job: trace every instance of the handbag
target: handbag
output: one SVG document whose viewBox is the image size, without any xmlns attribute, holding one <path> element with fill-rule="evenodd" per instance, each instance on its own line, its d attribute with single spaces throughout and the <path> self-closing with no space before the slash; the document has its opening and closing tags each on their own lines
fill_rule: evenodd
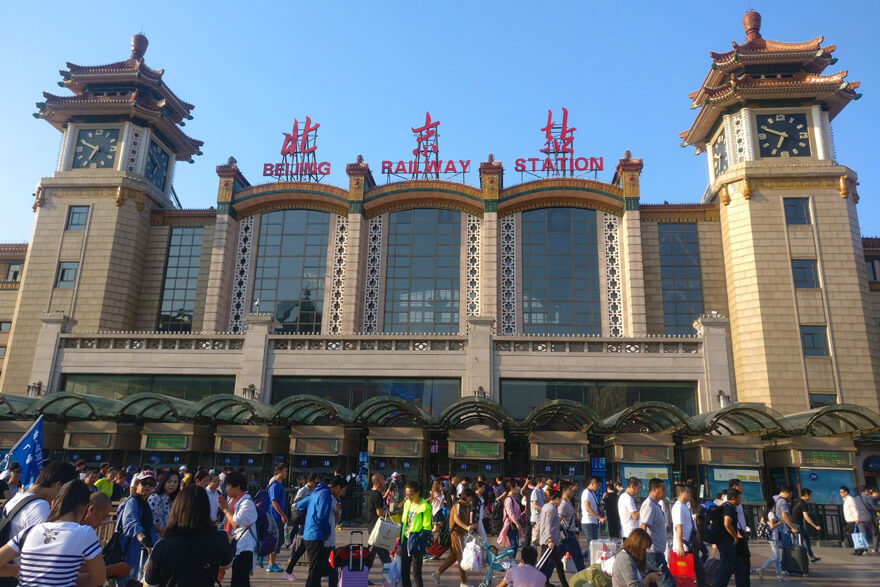
<svg viewBox="0 0 880 587">
<path fill-rule="evenodd" d="M 578 572 L 575 564 L 573 559 L 569 553 L 567 553 L 563 559 L 563 568 L 565 573 L 570 574 L 574 574 Z"/>
<path fill-rule="evenodd" d="M 865 534 L 861 532 L 860 527 L 856 524 L 855 529 L 856 531 L 851 534 L 852 543 L 855 550 L 868 550 L 868 545 L 867 540 Z"/>
<path fill-rule="evenodd" d="M 769 540 L 770 536 L 770 528 L 768 524 L 764 522 L 759 522 L 756 527 L 756 537 L 765 540 Z"/>
<path fill-rule="evenodd" d="M 415 555 L 424 555 L 433 540 L 433 533 L 429 530 L 422 530 L 418 532 L 411 532 L 407 539 L 407 549 L 410 556 Z"/>
<path fill-rule="evenodd" d="M 400 525 L 386 518 L 379 518 L 370 533 L 368 540 L 368 545 L 377 548 L 381 548 L 387 550 L 393 550 L 400 532 Z"/>
</svg>

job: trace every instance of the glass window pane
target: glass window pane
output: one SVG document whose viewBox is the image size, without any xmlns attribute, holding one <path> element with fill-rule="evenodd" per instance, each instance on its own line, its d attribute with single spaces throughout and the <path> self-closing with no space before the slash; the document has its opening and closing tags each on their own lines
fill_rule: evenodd
<svg viewBox="0 0 880 587">
<path fill-rule="evenodd" d="M 170 332 L 191 332 L 194 313 L 194 303 L 198 279 L 204 227 L 172 227 L 166 261 L 165 278 L 156 330 Z"/>
<path fill-rule="evenodd" d="M 661 271 L 664 320 L 665 334 L 670 335 L 694 335 L 693 322 L 703 312 L 698 237 L 696 223 L 660 223 L 658 227 L 658 236 L 661 252 Z"/>
</svg>

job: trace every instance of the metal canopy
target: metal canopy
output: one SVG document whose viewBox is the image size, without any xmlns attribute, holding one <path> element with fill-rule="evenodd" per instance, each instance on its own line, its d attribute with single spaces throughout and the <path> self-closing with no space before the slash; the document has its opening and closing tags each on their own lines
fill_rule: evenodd
<svg viewBox="0 0 880 587">
<path fill-rule="evenodd" d="M 586 405 L 572 400 L 560 399 L 546 401 L 537 408 L 533 410 L 523 422 L 524 427 L 529 431 L 538 429 L 542 430 L 565 431 L 587 431 L 601 420 L 599 416 Z"/>
<path fill-rule="evenodd" d="M 273 406 L 272 414 L 273 420 L 277 423 L 301 424 L 310 425 L 324 425 L 329 424 L 340 425 L 352 418 L 351 410 L 341 405 L 310 394 L 290 396 Z"/>
<path fill-rule="evenodd" d="M 121 419 L 145 420 L 163 422 L 173 422 L 180 421 L 187 413 L 191 412 L 195 404 L 189 401 L 150 392 L 145 392 L 129 395 L 117 402 L 116 414 Z"/>
<path fill-rule="evenodd" d="M 502 430 L 512 428 L 514 421 L 507 411 L 498 403 L 489 399 L 471 396 L 459 399 L 452 403 L 440 414 L 438 421 L 448 429 L 463 429 L 478 425 L 484 425 L 496 430 Z"/>
<path fill-rule="evenodd" d="M 32 409 L 35 415 L 43 415 L 53 419 L 74 419 L 79 420 L 112 419 L 116 416 L 117 402 L 107 398 L 70 392 L 59 392 L 48 395 L 36 403 Z"/>
<path fill-rule="evenodd" d="M 0 396 L 0 419 L 24 419 L 34 414 L 33 408 L 39 399 L 35 398 L 5 394 Z"/>
<path fill-rule="evenodd" d="M 853 404 L 836 404 L 790 415 L 782 418 L 782 423 L 785 429 L 793 435 L 826 436 L 851 436 L 859 434 L 877 432 L 880 428 L 880 414 L 864 407 Z"/>
<path fill-rule="evenodd" d="M 601 427 L 607 432 L 676 432 L 680 430 L 691 432 L 696 430 L 692 420 L 685 412 L 676 406 L 668 403 L 651 401 L 635 404 L 611 416 L 603 421 Z"/>
<path fill-rule="evenodd" d="M 388 395 L 384 395 L 371 398 L 359 405 L 352 414 L 351 421 L 366 425 L 381 426 L 429 426 L 434 424 L 433 418 L 417 406 L 400 397 Z"/>
<path fill-rule="evenodd" d="M 271 407 L 263 403 L 228 394 L 220 394 L 207 397 L 193 405 L 187 415 L 195 421 L 205 421 L 236 424 L 242 424 L 255 423 L 259 421 L 268 421 L 271 417 Z"/>
<path fill-rule="evenodd" d="M 734 403 L 718 410 L 697 415 L 692 418 L 692 422 L 696 430 L 703 434 L 719 435 L 763 434 L 783 429 L 782 421 L 783 417 L 781 413 L 761 403 Z"/>
</svg>

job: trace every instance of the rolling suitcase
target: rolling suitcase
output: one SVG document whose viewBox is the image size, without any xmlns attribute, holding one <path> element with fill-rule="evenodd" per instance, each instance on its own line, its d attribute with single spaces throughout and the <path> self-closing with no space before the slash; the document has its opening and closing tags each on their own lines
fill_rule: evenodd
<svg viewBox="0 0 880 587">
<path fill-rule="evenodd" d="M 801 534 L 791 535 L 793 540 L 797 535 L 797 544 L 788 545 L 782 547 L 782 568 L 790 574 L 804 576 L 808 576 L 809 572 L 809 560 L 806 548 L 803 545 Z"/>
<path fill-rule="evenodd" d="M 350 543 L 347 549 L 347 564 L 342 564 L 338 566 L 339 575 L 339 579 L 338 583 L 339 587 L 368 587 L 368 581 L 370 569 L 367 559 L 368 557 L 368 552 L 364 547 L 364 539 L 362 531 L 351 531 Z M 355 543 L 355 536 L 359 537 L 359 543 Z"/>
</svg>

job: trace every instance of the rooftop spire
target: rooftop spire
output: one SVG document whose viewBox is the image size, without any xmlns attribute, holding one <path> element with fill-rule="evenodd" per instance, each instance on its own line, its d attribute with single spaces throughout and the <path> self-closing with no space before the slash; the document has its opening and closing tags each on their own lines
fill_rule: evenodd
<svg viewBox="0 0 880 587">
<path fill-rule="evenodd" d="M 744 15 L 742 23 L 746 34 L 746 41 L 749 42 L 763 39 L 760 33 L 761 21 L 761 16 L 757 11 L 751 10 Z"/>
<path fill-rule="evenodd" d="M 149 44 L 147 37 L 140 33 L 139 33 L 132 36 L 131 41 L 131 58 L 138 61 L 142 60 Z"/>
</svg>

